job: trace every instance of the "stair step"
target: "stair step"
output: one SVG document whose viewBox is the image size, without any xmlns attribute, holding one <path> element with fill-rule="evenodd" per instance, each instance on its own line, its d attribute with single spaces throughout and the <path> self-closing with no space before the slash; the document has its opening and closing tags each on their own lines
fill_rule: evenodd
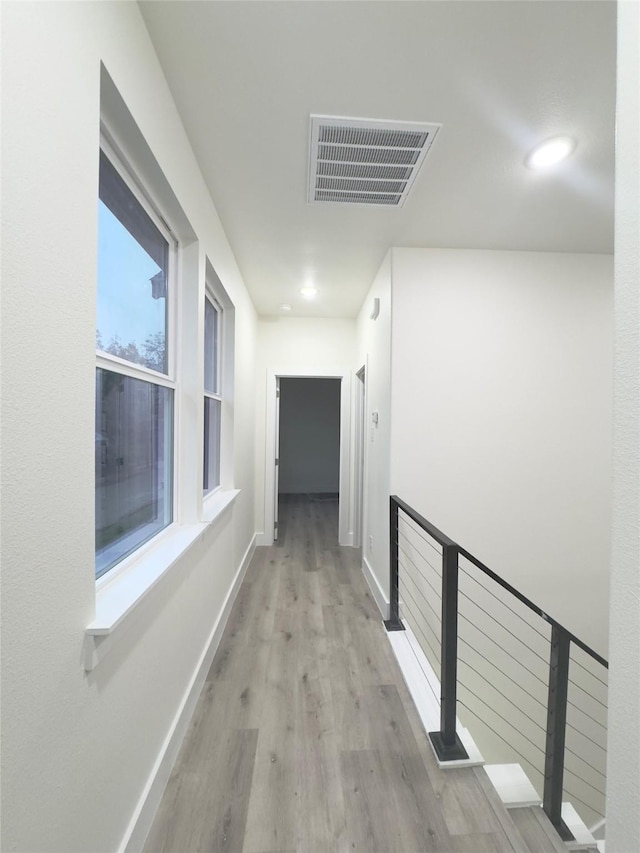
<svg viewBox="0 0 640 853">
<path fill-rule="evenodd" d="M 485 766 L 486 772 L 499 795 L 501 800 L 507 809 L 541 805 L 542 801 L 520 764 L 494 764 Z"/>
<path fill-rule="evenodd" d="M 486 768 L 480 766 L 472 769 L 486 795 L 488 803 L 501 826 L 515 853 L 531 853 L 530 850 L 511 817 L 511 812 L 507 812 L 486 772 Z"/>
<path fill-rule="evenodd" d="M 540 806 L 529 806 L 510 809 L 509 813 L 521 835 L 532 853 L 567 853 L 567 849 Z"/>
<path fill-rule="evenodd" d="M 565 843 L 566 848 L 571 851 L 598 851 L 598 846 L 597 842 L 576 811 L 572 804 L 568 802 L 563 802 L 561 812 L 563 821 L 574 836 L 575 841 Z"/>
</svg>

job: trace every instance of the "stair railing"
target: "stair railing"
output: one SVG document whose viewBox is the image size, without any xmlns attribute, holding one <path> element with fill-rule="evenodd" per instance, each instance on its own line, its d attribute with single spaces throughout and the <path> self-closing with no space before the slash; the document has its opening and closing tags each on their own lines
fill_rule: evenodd
<svg viewBox="0 0 640 853">
<path fill-rule="evenodd" d="M 439 567 L 427 562 L 433 571 L 430 578 L 420 572 L 423 580 L 406 585 L 407 612 L 415 613 L 418 620 L 426 623 L 433 639 L 424 636 L 425 644 L 439 663 L 440 687 L 440 731 L 427 733 L 441 762 L 458 761 L 469 757 L 456 730 L 459 679 L 458 672 L 458 655 L 460 604 L 459 575 L 461 559 L 480 572 L 483 584 L 489 580 L 546 623 L 551 629 L 547 674 L 545 744 L 538 751 L 544 755 L 542 807 L 563 840 L 574 838 L 562 818 L 562 808 L 567 752 L 597 773 L 602 771 L 584 758 L 583 749 L 567 747 L 566 736 L 569 727 L 594 748 L 604 751 L 597 727 L 604 725 L 584 708 L 587 696 L 600 705 L 606 704 L 578 684 L 573 687 L 582 692 L 575 702 L 569 700 L 570 683 L 569 672 L 571 663 L 590 675 L 589 669 L 572 657 L 572 651 L 578 650 L 606 671 L 607 661 L 471 554 L 439 530 L 410 506 L 396 496 L 390 497 L 390 614 L 385 624 L 388 631 L 403 630 L 401 582 L 405 572 L 401 571 L 400 512 L 427 535 L 432 554 L 440 556 Z M 585 726 L 567 722 L 568 704 L 573 706 L 574 712 L 592 721 L 587 733 Z M 514 679 L 484 655 L 479 655 L 500 673 L 498 686 Z M 462 593 L 467 601 L 492 619 L 496 618 L 474 600 L 475 596 Z M 573 791 L 572 796 L 596 815 L 601 815 L 596 808 Z M 604 791 L 571 771 L 566 771 L 604 797 Z M 407 582 L 417 557 L 405 555 Z M 427 618 L 417 617 L 418 612 L 424 616 L 420 600 L 437 628 L 429 627 Z M 514 638 L 510 642 L 525 643 L 520 635 L 504 628 Z M 499 644 L 485 631 L 478 629 L 489 643 Z M 485 587 L 485 591 L 498 601 L 498 597 Z M 517 617 L 514 608 L 504 604 Z M 531 677 L 543 681 L 539 676 L 532 673 Z M 606 687 L 605 682 L 593 675 Z M 483 700 L 471 691 L 471 695 Z"/>
</svg>

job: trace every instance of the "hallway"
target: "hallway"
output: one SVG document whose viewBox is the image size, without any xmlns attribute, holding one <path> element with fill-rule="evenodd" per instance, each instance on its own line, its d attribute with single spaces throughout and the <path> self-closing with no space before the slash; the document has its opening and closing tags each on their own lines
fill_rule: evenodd
<svg viewBox="0 0 640 853">
<path fill-rule="evenodd" d="M 470 769 L 439 772 L 385 635 L 378 610 L 369 594 L 359 564 L 359 551 L 337 547 L 337 501 L 315 500 L 302 496 L 286 496 L 281 505 L 281 538 L 275 546 L 257 549 L 237 599 L 145 848 L 147 853 L 243 851 L 247 853 L 330 853 L 334 851 L 478 853 L 515 850 L 507 816 L 480 774 Z"/>
</svg>

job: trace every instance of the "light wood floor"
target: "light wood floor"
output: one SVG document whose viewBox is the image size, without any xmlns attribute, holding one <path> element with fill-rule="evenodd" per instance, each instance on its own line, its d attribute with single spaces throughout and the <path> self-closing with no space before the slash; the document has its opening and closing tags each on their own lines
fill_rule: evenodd
<svg viewBox="0 0 640 853">
<path fill-rule="evenodd" d="M 310 500 L 299 495 L 281 498 L 281 538 L 276 546 L 257 549 L 240 591 L 146 845 L 147 853 L 165 852 L 326 853 L 416 853 L 421 850 L 454 853 L 495 853 L 526 849 L 482 770 L 438 770 L 386 636 L 379 612 L 364 583 L 358 550 L 337 546 L 337 501 Z"/>
</svg>

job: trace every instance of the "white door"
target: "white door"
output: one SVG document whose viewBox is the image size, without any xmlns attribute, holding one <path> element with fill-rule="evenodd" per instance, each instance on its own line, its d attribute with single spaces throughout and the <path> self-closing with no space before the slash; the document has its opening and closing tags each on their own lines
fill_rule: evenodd
<svg viewBox="0 0 640 853">
<path fill-rule="evenodd" d="M 276 376 L 275 425 L 274 460 L 275 469 L 274 478 L 274 531 L 273 538 L 275 542 L 278 538 L 278 524 L 279 492 L 279 466 L 280 444 L 279 432 L 280 418 L 280 378 Z"/>
</svg>

